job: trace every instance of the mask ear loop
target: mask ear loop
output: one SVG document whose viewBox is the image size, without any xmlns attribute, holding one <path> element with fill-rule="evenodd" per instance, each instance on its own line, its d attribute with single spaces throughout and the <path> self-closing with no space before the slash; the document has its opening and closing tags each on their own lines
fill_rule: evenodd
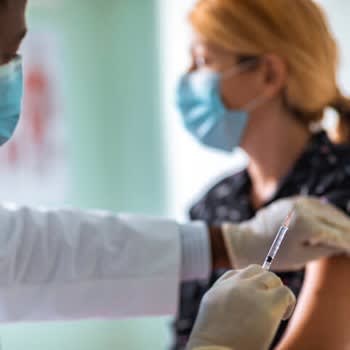
<svg viewBox="0 0 350 350">
<path fill-rule="evenodd" d="M 258 96 L 250 102 L 245 105 L 242 109 L 242 110 L 247 112 L 249 113 L 253 111 L 258 107 L 262 105 L 265 101 L 265 99 L 262 95 Z"/>
</svg>

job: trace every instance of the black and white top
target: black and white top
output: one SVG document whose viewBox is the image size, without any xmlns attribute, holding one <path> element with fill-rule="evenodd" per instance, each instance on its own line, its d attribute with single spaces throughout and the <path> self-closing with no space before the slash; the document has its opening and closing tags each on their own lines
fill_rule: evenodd
<svg viewBox="0 0 350 350">
<path fill-rule="evenodd" d="M 266 206 L 279 199 L 299 194 L 326 198 L 330 202 L 350 214 L 350 146 L 332 144 L 325 132 L 320 132 L 313 135 L 305 150 L 290 172 L 280 183 L 278 189 L 272 199 L 263 205 Z M 247 220 L 253 217 L 256 212 L 253 207 L 250 199 L 251 183 L 248 172 L 245 170 L 224 179 L 217 184 L 197 203 L 190 209 L 190 219 L 195 220 L 202 220 L 211 225 L 216 225 L 227 221 L 238 222 Z M 176 342 L 172 349 L 177 350 L 184 349 L 194 323 L 202 296 L 210 287 L 225 271 L 215 271 L 211 277 L 209 283 L 199 282 L 186 283 L 182 285 L 179 310 L 177 319 L 173 325 L 176 336 Z M 292 272 L 286 272 L 278 274 L 282 279 L 294 292 L 298 296 L 304 280 L 304 271 Z M 276 336 L 275 345 L 282 336 L 288 323 L 283 321 Z"/>
</svg>

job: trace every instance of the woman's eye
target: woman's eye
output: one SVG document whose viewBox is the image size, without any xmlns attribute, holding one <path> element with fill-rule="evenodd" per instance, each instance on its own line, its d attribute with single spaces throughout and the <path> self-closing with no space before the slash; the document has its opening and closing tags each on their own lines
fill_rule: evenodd
<svg viewBox="0 0 350 350">
<path fill-rule="evenodd" d="M 210 67 L 213 63 L 209 58 L 203 56 L 199 56 L 195 58 L 195 64 L 196 68 Z"/>
</svg>

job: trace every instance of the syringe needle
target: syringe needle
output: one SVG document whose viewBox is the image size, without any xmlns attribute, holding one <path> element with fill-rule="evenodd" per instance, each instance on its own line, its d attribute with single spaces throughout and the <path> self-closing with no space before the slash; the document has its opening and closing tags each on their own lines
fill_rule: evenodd
<svg viewBox="0 0 350 350">
<path fill-rule="evenodd" d="M 294 214 L 294 210 L 292 210 L 287 216 L 283 222 L 277 233 L 275 238 L 270 248 L 268 253 L 262 266 L 264 269 L 269 270 L 272 264 L 272 263 L 276 256 L 285 237 Z"/>
</svg>

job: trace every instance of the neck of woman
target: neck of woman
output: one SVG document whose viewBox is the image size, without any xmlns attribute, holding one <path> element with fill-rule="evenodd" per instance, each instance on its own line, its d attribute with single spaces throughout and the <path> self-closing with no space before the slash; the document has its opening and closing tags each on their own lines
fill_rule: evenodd
<svg viewBox="0 0 350 350">
<path fill-rule="evenodd" d="M 251 193 L 253 205 L 258 208 L 273 196 L 281 179 L 286 176 L 293 166 L 304 150 L 309 140 L 311 134 L 307 127 L 300 122 L 290 113 L 284 109 L 280 108 L 265 110 L 261 108 L 251 115 L 244 135 L 242 141 L 241 146 L 249 156 L 250 161 L 248 167 L 248 172 L 252 181 L 252 193 Z"/>
</svg>

